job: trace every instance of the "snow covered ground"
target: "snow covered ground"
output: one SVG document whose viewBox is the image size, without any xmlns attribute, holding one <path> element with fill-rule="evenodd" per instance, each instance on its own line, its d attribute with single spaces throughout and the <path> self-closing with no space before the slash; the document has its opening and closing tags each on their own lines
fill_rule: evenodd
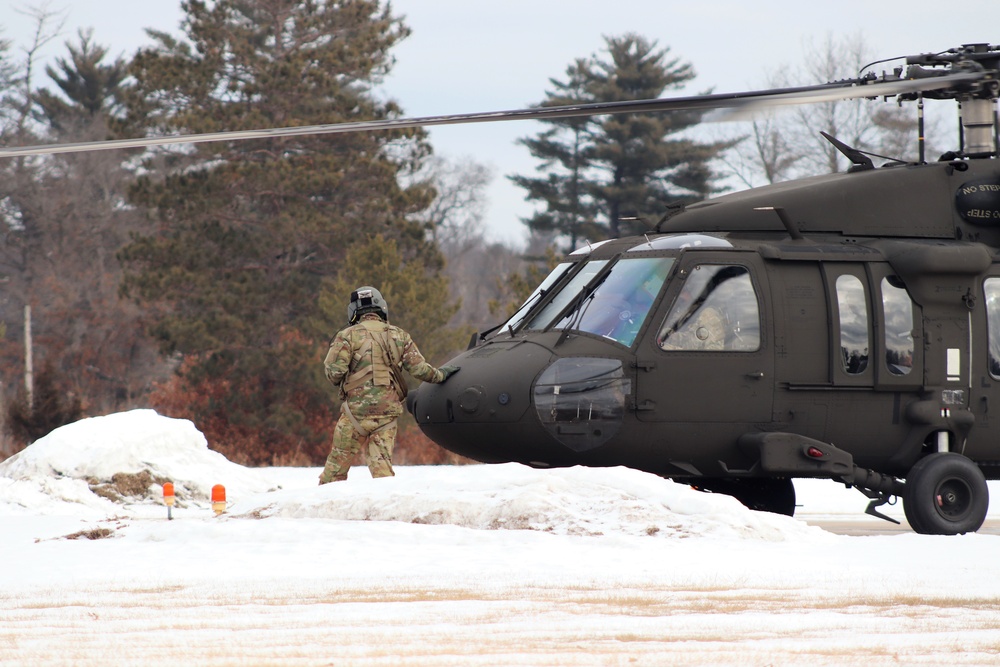
<svg viewBox="0 0 1000 667">
<path fill-rule="evenodd" d="M 58 430 L 0 465 L 0 664 L 93 665 L 197 664 L 202 665 L 701 665 L 1000 664 L 1000 536 L 837 535 L 810 524 L 851 520 L 883 524 L 862 514 L 867 501 L 860 493 L 823 481 L 797 483 L 800 507 L 796 519 L 752 512 L 727 497 L 707 494 L 623 468 L 538 471 L 516 465 L 397 468 L 396 478 L 372 481 L 364 468 L 352 468 L 349 482 L 317 487 L 318 469 L 244 469 L 211 450 L 191 423 L 142 410 L 85 420 Z M 225 484 L 230 505 L 216 517 L 208 497 L 214 484 Z M 168 521 L 161 483 L 173 482 L 178 500 Z"/>
</svg>

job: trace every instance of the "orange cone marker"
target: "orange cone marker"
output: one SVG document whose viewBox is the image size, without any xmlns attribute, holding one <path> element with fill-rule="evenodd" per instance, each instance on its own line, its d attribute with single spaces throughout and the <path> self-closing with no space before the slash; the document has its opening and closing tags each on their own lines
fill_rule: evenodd
<svg viewBox="0 0 1000 667">
<path fill-rule="evenodd" d="M 225 486 L 218 484 L 212 487 L 211 496 L 213 510 L 217 516 L 226 511 L 226 495 Z"/>
<path fill-rule="evenodd" d="M 174 484 L 170 482 L 163 483 L 163 494 L 164 502 L 168 509 L 168 520 L 172 520 L 172 507 L 175 502 Z"/>
</svg>

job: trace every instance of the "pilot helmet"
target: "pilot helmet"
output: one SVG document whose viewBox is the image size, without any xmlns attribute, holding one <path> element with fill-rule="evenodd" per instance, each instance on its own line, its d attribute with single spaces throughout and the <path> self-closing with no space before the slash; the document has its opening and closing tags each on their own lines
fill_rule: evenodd
<svg viewBox="0 0 1000 667">
<path fill-rule="evenodd" d="M 350 301 L 347 311 L 350 324 L 354 324 L 361 315 L 371 312 L 377 313 L 383 321 L 387 321 L 388 315 L 388 307 L 384 299 L 379 291 L 373 287 L 367 286 L 357 288 L 351 294 Z"/>
</svg>

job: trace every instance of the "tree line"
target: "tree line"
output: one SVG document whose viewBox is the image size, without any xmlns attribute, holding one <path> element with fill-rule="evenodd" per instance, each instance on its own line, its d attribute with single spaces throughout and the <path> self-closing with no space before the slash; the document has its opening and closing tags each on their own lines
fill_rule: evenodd
<svg viewBox="0 0 1000 667">
<path fill-rule="evenodd" d="M 65 421 L 146 405 L 195 422 L 213 447 L 240 464 L 317 465 L 326 457 L 336 410 L 320 364 L 330 336 L 345 325 L 348 294 L 360 284 L 376 284 L 389 301 L 391 320 L 410 331 L 427 357 L 438 364 L 463 348 L 475 327 L 497 321 L 523 298 L 548 249 L 641 231 L 662 216 L 668 203 L 702 198 L 720 190 L 728 155 L 747 143 L 743 137 L 701 140 L 690 133 L 703 120 L 699 113 L 563 119 L 521 142 L 540 163 L 540 175 L 510 175 L 540 209 L 525 222 L 530 235 L 526 249 L 487 241 L 482 228 L 483 192 L 492 175 L 482 165 L 437 159 L 424 131 L 415 129 L 363 134 L 290 137 L 12 159 L 0 161 L 0 347 L 8 454 Z M 0 40 L 0 142 L 12 145 L 321 124 L 400 117 L 405 110 L 373 93 L 393 65 L 392 48 L 410 33 L 404 21 L 378 0 L 215 0 L 187 0 L 182 34 L 149 31 L 150 44 L 127 59 L 111 59 L 90 31 L 80 31 L 39 80 L 38 53 L 57 34 L 58 16 L 36 9 L 36 36 L 17 56 L 11 40 Z M 541 104 L 656 98 L 695 79 L 694 67 L 637 34 L 606 38 L 603 52 L 572 62 Z M 425 442 L 411 424 L 401 429 L 400 463 L 451 460 Z M 25 307 L 29 305 L 38 397 L 29 401 L 22 377 L 26 349 Z"/>
</svg>

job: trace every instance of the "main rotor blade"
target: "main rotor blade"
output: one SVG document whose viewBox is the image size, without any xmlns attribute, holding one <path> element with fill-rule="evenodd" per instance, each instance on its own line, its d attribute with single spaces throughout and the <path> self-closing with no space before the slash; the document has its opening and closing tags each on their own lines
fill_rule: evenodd
<svg viewBox="0 0 1000 667">
<path fill-rule="evenodd" d="M 10 157 L 122 149 L 179 144 L 289 137 L 306 135 L 339 134 L 370 131 L 518 120 L 544 120 L 598 115 L 698 110 L 759 108 L 858 98 L 871 98 L 947 88 L 960 83 L 969 83 L 983 78 L 984 74 L 976 72 L 954 74 L 922 79 L 891 81 L 864 84 L 840 83 L 803 87 L 644 100 L 543 107 L 515 110 L 353 122 L 334 124 L 235 131 L 75 143 L 0 148 L 0 157 Z"/>
</svg>

